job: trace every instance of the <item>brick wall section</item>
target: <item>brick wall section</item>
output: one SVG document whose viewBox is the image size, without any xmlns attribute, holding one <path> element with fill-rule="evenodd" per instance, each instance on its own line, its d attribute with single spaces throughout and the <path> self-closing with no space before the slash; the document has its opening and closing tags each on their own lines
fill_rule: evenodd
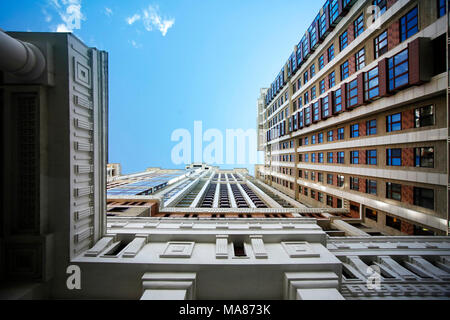
<svg viewBox="0 0 450 320">
<path fill-rule="evenodd" d="M 360 106 L 364 104 L 364 73 L 361 73 L 357 75 L 357 82 L 358 98 L 357 106 Z"/>
<path fill-rule="evenodd" d="M 414 235 L 414 225 L 410 223 L 406 222 L 402 220 L 401 221 L 401 232 L 406 234 L 409 235 Z"/>
<path fill-rule="evenodd" d="M 337 186 L 337 175 L 333 175 L 333 185 L 336 186 Z"/>
<path fill-rule="evenodd" d="M 414 204 L 413 186 L 407 186 L 403 185 L 401 189 L 402 189 L 401 194 L 402 192 L 402 202 L 410 204 Z"/>
<path fill-rule="evenodd" d="M 337 208 L 337 200 L 339 200 L 335 197 L 333 197 L 333 208 Z"/>
<path fill-rule="evenodd" d="M 400 28 L 399 20 L 397 20 L 391 24 L 388 28 L 388 50 L 390 50 L 396 47 L 400 42 L 400 32 L 399 28 Z"/>
<path fill-rule="evenodd" d="M 366 159 L 366 150 L 359 150 L 359 156 L 360 164 L 365 165 L 367 160 Z"/>
<path fill-rule="evenodd" d="M 365 193 L 366 191 L 366 179 L 360 179 L 360 183 L 359 190 L 361 193 Z"/>
<path fill-rule="evenodd" d="M 349 44 L 355 39 L 354 36 L 354 26 L 353 22 L 349 25 L 348 30 L 348 34 L 347 32 L 348 38 L 348 44 Z"/>
<path fill-rule="evenodd" d="M 414 148 L 403 148 L 402 151 L 402 166 L 407 167 L 413 167 L 414 165 Z"/>
<path fill-rule="evenodd" d="M 367 126 L 366 121 L 363 121 L 363 122 L 359 124 L 359 135 L 362 136 L 366 136 L 367 130 Z"/>
<path fill-rule="evenodd" d="M 355 55 L 353 54 L 349 57 L 348 62 L 349 60 L 349 74 L 350 76 L 354 74 L 356 71 L 356 62 Z"/>
<path fill-rule="evenodd" d="M 346 83 L 342 83 L 341 88 L 341 92 L 342 106 L 342 110 L 345 111 L 347 110 L 347 97 L 346 88 L 347 84 Z"/>
<path fill-rule="evenodd" d="M 379 93 L 380 97 L 385 97 L 389 95 L 388 92 L 388 78 L 387 80 L 388 74 L 387 63 L 387 59 L 382 59 L 384 60 L 379 61 L 378 65 L 379 73 Z"/>
<path fill-rule="evenodd" d="M 418 38 L 408 44 L 408 48 L 409 62 L 408 61 L 409 67 L 409 84 L 413 85 L 417 85 L 421 83 L 420 70 L 420 38 Z"/>
<path fill-rule="evenodd" d="M 387 0 L 387 9 L 388 9 L 398 1 L 396 0 Z"/>
<path fill-rule="evenodd" d="M 333 130 L 333 141 L 337 141 L 338 134 L 338 130 L 336 129 L 337 130 Z M 337 163 L 337 159 L 335 159 L 335 163 Z"/>
<path fill-rule="evenodd" d="M 403 112 L 402 113 L 402 130 L 405 130 L 414 128 L 414 124 L 415 118 L 414 113 L 414 109 L 410 109 L 412 110 L 407 110 Z"/>
</svg>

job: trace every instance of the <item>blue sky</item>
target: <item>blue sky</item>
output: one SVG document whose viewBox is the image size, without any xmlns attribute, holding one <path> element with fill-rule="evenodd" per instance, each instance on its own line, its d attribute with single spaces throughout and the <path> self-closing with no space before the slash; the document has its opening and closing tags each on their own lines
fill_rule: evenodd
<svg viewBox="0 0 450 320">
<path fill-rule="evenodd" d="M 266 87 L 273 81 L 296 44 L 322 6 L 323 1 L 299 0 L 230 0 L 224 1 L 202 0 L 126 1 L 78 0 L 0 1 L 0 28 L 9 31 L 31 31 L 42 32 L 71 30 L 69 15 L 81 17 L 80 28 L 72 31 L 88 45 L 108 51 L 110 96 L 109 115 L 109 162 L 121 162 L 124 172 L 136 172 L 150 166 L 175 167 L 171 159 L 171 150 L 177 143 L 171 141 L 171 134 L 175 129 L 184 128 L 192 132 L 194 121 L 203 120 L 203 129 L 216 128 L 225 133 L 226 129 L 252 129 L 256 127 L 256 101 L 261 87 Z M 247 164 L 237 164 L 231 167 L 252 167 Z"/>
</svg>

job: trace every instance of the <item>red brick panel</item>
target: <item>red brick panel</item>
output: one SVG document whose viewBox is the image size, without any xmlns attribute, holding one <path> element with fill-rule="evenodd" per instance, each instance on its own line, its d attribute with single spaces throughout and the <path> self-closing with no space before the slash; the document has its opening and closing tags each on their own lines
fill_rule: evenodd
<svg viewBox="0 0 450 320">
<path fill-rule="evenodd" d="M 414 128 L 415 124 L 414 121 L 415 123 L 414 109 L 410 109 L 412 110 L 407 110 L 403 112 L 402 113 L 402 130 L 404 130 Z"/>
<path fill-rule="evenodd" d="M 394 5 L 397 1 L 398 0 L 387 0 L 387 9 L 388 9 Z"/>
<path fill-rule="evenodd" d="M 359 135 L 362 136 L 366 136 L 367 130 L 366 120 L 365 122 L 364 120 L 363 122 L 359 124 Z"/>
<path fill-rule="evenodd" d="M 356 219 L 360 218 L 360 213 L 359 209 L 358 211 L 350 209 L 350 212 L 351 218 L 356 218 Z M 350 203 L 351 207 L 352 205 L 357 207 L 360 208 L 360 204 L 359 203 L 351 202 Z"/>
<path fill-rule="evenodd" d="M 408 44 L 409 64 L 409 84 L 414 85 L 416 85 L 421 84 L 420 63 L 420 38 L 417 38 L 417 39 L 413 41 Z"/>
<path fill-rule="evenodd" d="M 360 106 L 364 104 L 364 73 L 360 73 L 357 77 L 357 81 L 358 99 L 357 106 Z"/>
<path fill-rule="evenodd" d="M 352 54 L 349 58 L 349 74 L 350 76 L 354 74 L 356 71 L 356 59 L 354 54 Z"/>
<path fill-rule="evenodd" d="M 326 50 L 323 52 L 324 60 L 324 65 L 327 65 L 329 63 L 328 58 L 328 50 Z"/>
<path fill-rule="evenodd" d="M 406 222 L 402 220 L 401 221 L 401 232 L 406 234 L 409 235 L 414 235 L 414 225 L 410 223 Z"/>
<path fill-rule="evenodd" d="M 388 84 L 388 76 L 387 59 L 382 59 L 384 60 L 379 61 L 378 65 L 379 73 L 379 93 L 380 97 L 385 97 L 389 95 Z"/>
<path fill-rule="evenodd" d="M 366 150 L 359 150 L 359 156 L 360 164 L 366 164 L 367 160 L 366 159 Z"/>
<path fill-rule="evenodd" d="M 409 167 L 413 167 L 414 165 L 414 148 L 403 148 L 402 151 L 402 166 Z"/>
<path fill-rule="evenodd" d="M 355 38 L 354 37 L 354 26 L 353 22 L 349 25 L 348 30 L 348 41 L 349 45 Z"/>
<path fill-rule="evenodd" d="M 333 208 L 337 208 L 338 206 L 337 200 L 339 200 L 335 197 L 333 197 Z"/>
<path fill-rule="evenodd" d="M 329 110 L 329 114 L 331 115 L 335 114 L 333 112 L 334 102 L 333 104 L 334 99 L 333 101 L 334 95 L 332 91 L 328 93 Z M 326 81 L 327 83 L 327 87 L 328 85 L 328 81 Z M 449 112 L 449 116 L 450 118 L 450 114 Z"/>
<path fill-rule="evenodd" d="M 333 130 L 333 141 L 337 141 L 338 133 L 337 129 L 335 130 Z"/>
<path fill-rule="evenodd" d="M 366 181 L 368 180 L 364 179 L 360 179 L 359 192 L 364 193 L 366 192 Z"/>
<path fill-rule="evenodd" d="M 336 186 L 338 185 L 337 179 L 337 175 L 333 175 L 333 185 Z"/>
<path fill-rule="evenodd" d="M 342 105 L 342 109 L 343 111 L 347 110 L 347 109 L 346 105 L 347 107 L 346 86 L 348 84 L 344 83 L 341 85 L 341 89 Z"/>
<path fill-rule="evenodd" d="M 402 202 L 410 204 L 414 204 L 413 186 L 408 186 L 402 185 L 401 191 L 402 193 Z"/>
<path fill-rule="evenodd" d="M 388 28 L 388 50 L 390 50 L 396 47 L 400 42 L 400 35 L 399 26 L 400 28 L 399 20 L 397 20 L 391 24 Z"/>
</svg>

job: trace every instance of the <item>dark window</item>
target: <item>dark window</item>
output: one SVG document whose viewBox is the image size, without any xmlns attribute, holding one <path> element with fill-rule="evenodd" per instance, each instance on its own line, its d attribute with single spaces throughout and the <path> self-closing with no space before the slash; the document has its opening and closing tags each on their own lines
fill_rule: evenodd
<svg viewBox="0 0 450 320">
<path fill-rule="evenodd" d="M 316 195 L 316 191 L 315 190 L 311 190 L 310 195 L 311 198 L 315 199 Z"/>
<path fill-rule="evenodd" d="M 347 106 L 350 107 L 357 105 L 358 101 L 358 86 L 357 79 L 354 80 L 347 84 Z"/>
<path fill-rule="evenodd" d="M 333 197 L 328 195 L 327 194 L 326 200 L 327 198 L 327 206 L 328 206 L 332 207 L 333 205 Z"/>
<path fill-rule="evenodd" d="M 427 106 L 415 109 L 415 127 L 417 128 L 422 127 L 431 126 L 435 124 L 434 110 L 434 106 L 430 105 L 431 106 Z"/>
<path fill-rule="evenodd" d="M 443 17 L 446 13 L 446 0 L 437 0 L 437 8 L 438 18 Z"/>
<path fill-rule="evenodd" d="M 389 132 L 399 131 L 402 130 L 402 118 L 401 113 L 397 113 L 397 114 L 390 115 L 386 117 L 386 131 Z"/>
<path fill-rule="evenodd" d="M 341 75 L 341 81 L 344 80 L 349 77 L 349 64 L 348 59 L 347 61 L 343 63 L 340 67 Z"/>
<path fill-rule="evenodd" d="M 345 153 L 343 152 L 338 152 L 337 155 L 337 163 L 342 164 L 346 163 L 345 162 Z"/>
<path fill-rule="evenodd" d="M 358 138 L 359 136 L 359 124 L 354 124 L 350 126 L 350 138 Z"/>
<path fill-rule="evenodd" d="M 402 42 L 409 38 L 418 32 L 418 8 L 416 7 L 409 12 L 404 16 L 400 18 L 400 41 Z"/>
<path fill-rule="evenodd" d="M 327 162 L 329 163 L 333 163 L 333 152 L 328 152 L 327 155 Z"/>
<path fill-rule="evenodd" d="M 366 183 L 366 193 L 368 194 L 377 195 L 377 181 L 373 180 L 368 180 L 367 178 Z"/>
<path fill-rule="evenodd" d="M 308 76 L 308 72 L 307 70 L 304 74 L 304 79 L 303 83 L 306 84 L 308 81 L 309 80 Z"/>
<path fill-rule="evenodd" d="M 378 7 L 380 11 L 379 10 L 379 15 L 383 14 L 386 11 L 387 7 L 387 0 L 373 0 L 373 5 Z"/>
<path fill-rule="evenodd" d="M 334 59 L 334 45 L 332 45 L 328 48 L 327 52 L 328 50 L 327 55 L 328 53 L 328 61 L 330 61 Z"/>
<path fill-rule="evenodd" d="M 316 135 L 312 135 L 311 138 L 312 143 L 313 145 L 316 144 Z"/>
<path fill-rule="evenodd" d="M 344 128 L 339 128 L 337 131 L 337 140 L 344 140 Z"/>
<path fill-rule="evenodd" d="M 318 192 L 318 200 L 319 202 L 323 202 L 323 194 L 320 192 Z"/>
<path fill-rule="evenodd" d="M 340 36 L 340 51 L 344 50 L 348 45 L 348 32 L 346 31 L 341 35 Z"/>
<path fill-rule="evenodd" d="M 390 183 L 386 183 L 386 197 L 387 199 L 391 199 L 399 201 L 401 201 L 401 186 L 400 184 Z"/>
<path fill-rule="evenodd" d="M 424 147 L 420 148 L 415 148 L 415 166 L 418 167 L 430 168 L 434 168 L 434 148 L 430 147 Z"/>
<path fill-rule="evenodd" d="M 320 70 L 325 66 L 324 61 L 324 55 L 323 55 L 319 57 L 319 70 Z"/>
<path fill-rule="evenodd" d="M 359 191 L 359 178 L 350 177 L 350 189 L 355 191 Z"/>
<path fill-rule="evenodd" d="M 387 30 L 386 30 L 374 39 L 375 57 L 375 59 L 377 59 L 388 51 L 388 35 Z"/>
<path fill-rule="evenodd" d="M 387 149 L 386 152 L 386 162 L 387 166 L 401 166 L 402 164 L 402 149 Z"/>
<path fill-rule="evenodd" d="M 371 135 L 376 135 L 377 133 L 377 123 L 375 119 L 374 120 L 370 120 L 366 122 L 366 133 L 368 136 Z"/>
<path fill-rule="evenodd" d="M 318 136 L 318 142 L 319 144 L 323 143 L 323 133 L 319 133 Z"/>
<path fill-rule="evenodd" d="M 312 66 L 311 64 L 310 71 L 310 78 L 312 79 L 315 75 L 315 64 L 313 64 Z"/>
<path fill-rule="evenodd" d="M 244 243 L 240 241 L 237 241 L 233 242 L 234 251 L 234 255 L 237 257 L 245 257 L 247 256 L 245 250 Z"/>
<path fill-rule="evenodd" d="M 414 187 L 414 205 L 429 209 L 434 210 L 434 190 L 432 189 L 428 189 L 424 188 Z"/>
<path fill-rule="evenodd" d="M 321 80 L 319 84 L 319 88 L 320 94 L 323 94 L 325 91 L 325 79 Z"/>
<path fill-rule="evenodd" d="M 333 72 L 329 74 L 329 88 L 333 88 L 336 84 L 335 76 L 335 72 L 333 70 Z"/>
<path fill-rule="evenodd" d="M 343 203 L 342 200 L 343 199 L 338 198 L 337 201 L 337 208 L 342 208 Z"/>
<path fill-rule="evenodd" d="M 329 104 L 329 99 L 327 95 L 326 97 L 322 98 L 322 117 L 326 118 L 327 117 L 330 115 Z M 323 138 L 323 134 L 321 134 L 322 136 L 322 140 Z M 318 142 L 321 143 L 322 141 Z"/>
<path fill-rule="evenodd" d="M 407 49 L 388 59 L 388 70 L 389 90 L 395 90 L 400 88 L 406 85 L 408 85 L 409 81 L 409 77 L 408 54 L 408 49 Z"/>
<path fill-rule="evenodd" d="M 318 153 L 318 163 L 323 163 L 323 153 Z"/>
<path fill-rule="evenodd" d="M 365 210 L 365 217 L 369 219 L 374 221 L 378 221 L 378 216 L 377 211 L 367 208 Z"/>
<path fill-rule="evenodd" d="M 377 165 L 377 150 L 367 150 L 366 152 L 366 156 L 367 164 L 370 165 Z"/>
<path fill-rule="evenodd" d="M 327 174 L 327 184 L 332 185 L 333 183 L 333 175 L 331 174 Z"/>
<path fill-rule="evenodd" d="M 314 163 L 316 162 L 316 155 L 317 154 L 313 153 L 311 155 L 311 162 Z M 312 172 L 312 176 L 313 178 L 313 174 Z"/>
<path fill-rule="evenodd" d="M 361 14 L 354 22 L 354 38 L 356 38 L 361 34 L 363 33 L 364 29 L 364 14 Z"/>
<path fill-rule="evenodd" d="M 314 47 L 317 43 L 317 35 L 315 27 L 316 23 L 316 19 L 313 24 L 309 27 L 308 32 L 309 32 L 310 40 L 311 47 Z"/>
<path fill-rule="evenodd" d="M 339 5 L 338 1 L 340 0 L 331 0 L 329 4 L 330 18 L 330 24 L 332 24 L 335 22 L 339 15 Z"/>
<path fill-rule="evenodd" d="M 364 74 L 365 100 L 370 100 L 374 98 L 379 96 L 379 78 L 378 67 L 376 67 L 365 73 Z"/>
<path fill-rule="evenodd" d="M 344 176 L 340 175 L 337 175 L 337 186 L 339 187 L 343 187 L 344 185 L 345 180 Z"/>
<path fill-rule="evenodd" d="M 351 151 L 350 154 L 351 160 L 351 164 L 359 164 L 359 151 Z"/>
<path fill-rule="evenodd" d="M 357 71 L 358 71 L 365 67 L 365 49 L 363 48 L 355 54 L 356 70 Z"/>
<path fill-rule="evenodd" d="M 307 125 L 311 124 L 311 107 L 307 107 L 305 110 L 305 125 Z"/>
<path fill-rule="evenodd" d="M 401 230 L 401 220 L 397 218 L 391 217 L 393 216 L 386 215 L 386 226 L 388 226 L 397 230 Z"/>
<path fill-rule="evenodd" d="M 305 104 L 308 104 L 309 102 L 309 94 L 307 91 L 304 95 L 304 100 Z"/>
<path fill-rule="evenodd" d="M 316 88 L 314 85 L 311 89 L 311 100 L 317 99 L 316 98 Z"/>
</svg>

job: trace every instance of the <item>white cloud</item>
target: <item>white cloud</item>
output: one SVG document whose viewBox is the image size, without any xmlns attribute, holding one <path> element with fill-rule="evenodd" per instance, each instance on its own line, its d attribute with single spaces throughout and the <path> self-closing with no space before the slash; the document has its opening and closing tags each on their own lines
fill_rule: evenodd
<svg viewBox="0 0 450 320">
<path fill-rule="evenodd" d="M 175 22 L 175 18 L 163 18 L 159 13 L 159 6 L 150 6 L 147 8 L 142 10 L 142 15 L 136 14 L 132 17 L 127 19 L 127 23 L 131 25 L 136 21 L 142 19 L 144 27 L 149 32 L 153 30 L 154 28 L 160 31 L 163 36 L 167 36 L 166 35 L 169 29 L 173 26 Z"/>
<path fill-rule="evenodd" d="M 142 45 L 133 40 L 130 41 L 130 42 L 133 47 L 137 49 L 142 47 Z"/>
<path fill-rule="evenodd" d="M 44 13 L 45 21 L 48 23 L 52 21 L 52 16 L 48 13 L 46 9 L 43 9 L 42 11 L 43 15 Z"/>
<path fill-rule="evenodd" d="M 131 25 L 135 22 L 141 19 L 141 16 L 138 14 L 134 14 L 132 17 L 128 17 L 126 20 L 129 25 Z"/>
<path fill-rule="evenodd" d="M 107 7 L 105 7 L 105 13 L 108 17 L 109 16 L 113 15 L 113 13 L 112 9 L 111 9 Z"/>
<path fill-rule="evenodd" d="M 81 0 L 49 0 L 58 13 L 64 24 L 58 24 L 55 30 L 57 32 L 72 32 L 76 29 L 81 29 L 81 21 L 86 19 L 82 12 Z"/>
</svg>

